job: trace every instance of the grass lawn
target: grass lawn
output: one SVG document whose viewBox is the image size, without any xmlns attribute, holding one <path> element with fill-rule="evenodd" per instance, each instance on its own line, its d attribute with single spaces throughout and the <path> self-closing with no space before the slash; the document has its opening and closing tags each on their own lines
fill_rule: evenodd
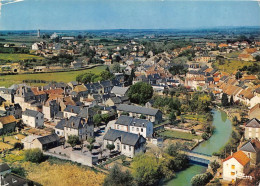
<svg viewBox="0 0 260 186">
<path fill-rule="evenodd" d="M 214 64 L 216 67 L 218 69 L 222 71 L 224 71 L 228 73 L 232 73 L 240 68 L 241 68 L 246 65 L 247 66 L 254 64 L 252 63 L 254 62 L 250 62 L 235 60 L 225 60 L 225 64 L 224 65 L 220 65 L 219 62 L 215 62 Z"/>
<path fill-rule="evenodd" d="M 196 135 L 190 134 L 192 133 L 181 132 L 177 131 L 165 130 L 164 132 L 158 133 L 162 136 L 168 137 L 171 138 L 183 139 L 188 140 L 197 139 L 201 139 L 201 137 Z"/>
<path fill-rule="evenodd" d="M 240 51 L 237 51 L 233 52 L 226 54 L 227 57 L 232 58 L 237 58 L 241 52 Z"/>
<path fill-rule="evenodd" d="M 95 74 L 98 74 L 105 70 L 106 66 L 100 66 L 93 68 L 79 71 L 61 72 L 51 73 L 31 74 L 27 74 L 9 75 L 1 76 L 0 79 L 0 86 L 8 87 L 12 85 L 13 84 L 18 84 L 23 82 L 23 80 L 43 80 L 51 82 L 51 81 L 62 82 L 68 83 L 68 82 L 77 80 L 76 79 L 76 76 L 83 73 L 91 72 Z M 29 85 L 35 86 L 39 86 L 44 84 L 33 84 L 33 83 Z"/>
<path fill-rule="evenodd" d="M 8 60 L 16 62 L 14 61 L 16 61 L 28 59 L 43 59 L 43 57 L 33 55 L 27 54 L 13 54 L 1 53 L 0 56 L 0 60 L 4 60 L 6 61 Z"/>
<path fill-rule="evenodd" d="M 205 115 L 191 115 L 187 114 L 182 116 L 184 117 L 184 118 L 188 120 L 192 120 L 200 122 L 206 122 L 206 120 Z"/>
</svg>

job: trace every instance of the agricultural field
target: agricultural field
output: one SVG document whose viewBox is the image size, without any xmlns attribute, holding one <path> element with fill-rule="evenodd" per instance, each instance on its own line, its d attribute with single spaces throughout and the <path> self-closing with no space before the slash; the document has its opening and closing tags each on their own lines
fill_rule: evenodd
<svg viewBox="0 0 260 186">
<path fill-rule="evenodd" d="M 76 76 L 80 74 L 90 72 L 96 74 L 98 74 L 105 70 L 106 66 L 100 66 L 93 68 L 79 71 L 61 72 L 49 73 L 29 74 L 8 75 L 1 76 L 0 79 L 0 87 L 2 86 L 7 87 L 11 86 L 13 84 L 18 84 L 23 82 L 23 80 L 42 80 L 50 82 L 52 81 L 61 82 L 65 82 L 67 83 L 71 81 L 75 81 L 76 80 Z M 29 85 L 36 86 L 40 86 L 44 84 L 36 83 L 32 83 Z"/>
<path fill-rule="evenodd" d="M 234 51 L 236 52 L 232 52 L 225 55 L 226 57 L 231 58 L 237 58 L 239 55 L 240 54 L 242 53 L 239 51 Z"/>
<path fill-rule="evenodd" d="M 220 65 L 219 62 L 215 62 L 214 65 L 216 68 L 222 71 L 224 71 L 228 73 L 232 73 L 240 68 L 241 68 L 246 65 L 247 66 L 254 64 L 252 63 L 254 62 L 250 62 L 235 60 L 228 60 L 226 59 L 223 65 Z"/>
<path fill-rule="evenodd" d="M 102 185 L 105 177 L 105 174 L 95 171 L 87 167 L 83 166 L 79 166 L 70 162 L 65 162 L 61 160 L 56 159 L 52 159 L 52 158 L 40 163 L 32 163 L 25 160 L 24 151 L 20 150 L 21 151 L 13 151 L 9 154 L 7 154 L 5 158 L 0 158 L 0 162 L 6 162 L 14 168 L 18 168 L 20 173 L 21 174 L 28 179 L 29 179 L 42 185 L 48 185 L 65 186 L 76 185 L 74 186 L 86 185 L 97 186 Z"/>
<path fill-rule="evenodd" d="M 16 134 L 18 135 L 6 136 L 2 136 L 0 139 L 0 151 L 4 149 L 12 149 L 15 143 L 17 142 L 21 142 L 21 141 L 25 136 L 21 134 Z M 4 143 L 3 141 L 4 138 Z"/>
<path fill-rule="evenodd" d="M 201 139 L 201 137 L 197 135 L 194 135 L 190 133 L 175 131 L 170 130 L 166 130 L 158 134 L 161 136 L 169 138 L 183 139 L 185 140 L 200 139 Z"/>
<path fill-rule="evenodd" d="M 20 46 L 21 44 L 25 44 L 28 46 L 26 47 L 31 47 L 31 45 L 35 42 L 39 42 L 43 40 L 41 38 L 37 38 L 36 36 L 30 36 L 14 35 L 9 35 L 7 36 L 0 36 L 0 43 L 4 44 L 8 43 L 9 44 L 15 44 L 15 46 Z M 34 34 L 36 35 L 36 33 Z"/>
<path fill-rule="evenodd" d="M 43 57 L 33 55 L 27 54 L 13 54 L 5 53 L 1 53 L 0 56 L 0 60 L 9 61 L 7 60 L 14 62 L 16 62 L 20 60 L 33 59 L 43 59 Z"/>
</svg>

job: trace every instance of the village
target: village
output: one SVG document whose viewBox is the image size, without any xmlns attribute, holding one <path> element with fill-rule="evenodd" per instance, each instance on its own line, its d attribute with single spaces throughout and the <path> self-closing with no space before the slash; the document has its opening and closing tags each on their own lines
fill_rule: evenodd
<svg viewBox="0 0 260 186">
<path fill-rule="evenodd" d="M 175 145 L 179 154 L 184 154 L 183 163 L 187 159 L 207 165 L 208 183 L 234 184 L 243 185 L 245 181 L 259 183 L 260 141 L 260 64 L 260 40 L 243 37 L 225 41 L 214 40 L 203 42 L 184 42 L 180 47 L 175 45 L 166 49 L 167 45 L 155 46 L 153 41 L 142 42 L 137 38 L 132 38 L 117 46 L 96 42 L 82 36 L 64 36 L 54 33 L 50 36 L 42 35 L 39 30 L 36 37 L 40 40 L 30 46 L 22 45 L 21 48 L 27 48 L 36 59 L 12 62 L 8 61 L 1 67 L 3 75 L 19 76 L 21 74 L 38 74 L 39 79 L 24 79 L 19 83 L 0 88 L 0 151 L 1 155 L 0 174 L 4 183 L 19 182 L 19 185 L 32 182 L 11 172 L 13 162 L 8 159 L 14 155 L 18 157 L 27 152 L 37 149 L 45 156 L 78 163 L 92 168 L 107 175 L 113 165 L 118 164 L 124 169 L 128 169 L 136 156 L 150 154 L 163 159 L 162 151 Z M 232 123 L 230 127 L 230 133 L 223 145 L 222 149 L 216 149 L 213 154 L 195 153 L 194 149 L 212 138 L 215 134 L 213 110 L 224 113 Z M 79 73 L 69 82 L 45 81 L 46 73 L 57 73 L 75 71 Z M 98 74 L 92 73 L 92 69 L 101 67 L 104 69 Z M 12 48 L 10 44 L 6 43 L 3 48 Z M 87 68 L 88 72 L 80 73 L 80 71 Z M 152 39 L 156 36 L 146 36 Z M 37 186 L 37 180 L 32 180 Z M 109 43 L 110 39 L 104 42 Z"/>
</svg>

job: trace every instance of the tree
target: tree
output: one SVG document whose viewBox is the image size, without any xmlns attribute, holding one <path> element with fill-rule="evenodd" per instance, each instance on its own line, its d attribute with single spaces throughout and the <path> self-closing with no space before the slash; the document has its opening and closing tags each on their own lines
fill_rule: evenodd
<svg viewBox="0 0 260 186">
<path fill-rule="evenodd" d="M 196 133 L 197 132 L 193 129 L 191 129 L 191 132 L 194 136 Z"/>
<path fill-rule="evenodd" d="M 132 68 L 130 76 L 128 77 L 127 82 L 128 85 L 132 85 L 133 80 L 135 77 L 135 70 L 133 69 Z"/>
<path fill-rule="evenodd" d="M 78 136 L 74 135 L 71 135 L 69 136 L 68 137 L 67 143 L 69 143 L 73 149 L 76 145 L 80 144 L 80 141 Z"/>
<path fill-rule="evenodd" d="M 135 156 L 131 165 L 132 165 L 132 174 L 134 178 L 138 185 L 143 186 L 153 185 L 158 182 L 160 178 L 159 171 L 159 165 L 157 160 L 155 156 L 152 155 L 140 154 L 136 156 Z"/>
<path fill-rule="evenodd" d="M 216 160 L 212 162 L 211 161 L 210 166 L 214 174 L 216 174 L 218 168 L 220 168 L 220 165 Z"/>
<path fill-rule="evenodd" d="M 108 148 L 110 152 L 114 149 L 115 149 L 115 145 L 113 144 L 107 144 L 106 148 L 107 146 L 107 150 Z"/>
<path fill-rule="evenodd" d="M 237 80 L 243 77 L 242 76 L 242 75 L 240 71 L 238 71 L 235 76 Z"/>
<path fill-rule="evenodd" d="M 212 178 L 213 177 L 211 173 L 208 172 L 203 174 L 198 174 L 194 176 L 191 180 L 191 182 L 192 186 L 199 186 L 206 185 Z"/>
<path fill-rule="evenodd" d="M 117 61 L 116 63 L 113 63 L 112 68 L 111 66 L 112 71 L 116 73 L 120 72 L 120 65 Z"/>
<path fill-rule="evenodd" d="M 16 142 L 14 145 L 14 149 L 19 149 L 19 150 L 23 149 L 23 144 L 22 143 Z"/>
<path fill-rule="evenodd" d="M 91 153 L 94 148 L 94 145 L 92 144 L 88 144 L 90 145 L 87 145 L 88 150 L 89 150 Z"/>
<path fill-rule="evenodd" d="M 118 165 L 115 164 L 109 171 L 109 173 L 105 179 L 104 182 L 103 186 L 133 186 L 134 184 L 134 179 L 131 174 L 128 170 L 124 172 L 124 171 L 121 170 Z"/>
<path fill-rule="evenodd" d="M 256 61 L 260 61 L 260 55 L 257 55 L 255 58 Z"/>
<path fill-rule="evenodd" d="M 223 93 L 221 101 L 223 107 L 224 106 L 228 106 L 229 103 L 227 94 L 225 93 Z"/>
<path fill-rule="evenodd" d="M 97 125 L 101 123 L 102 121 L 102 116 L 99 114 L 95 114 L 93 117 L 94 124 Z"/>
<path fill-rule="evenodd" d="M 102 80 L 102 81 L 109 80 L 113 78 L 113 74 L 105 70 L 106 71 L 102 71 L 100 75 Z"/>
<path fill-rule="evenodd" d="M 238 123 L 238 119 L 237 116 L 234 116 L 232 120 L 236 125 Z"/>
<path fill-rule="evenodd" d="M 175 123 L 176 117 L 175 112 L 171 112 L 169 116 L 169 120 L 171 125 L 173 125 Z"/>
<path fill-rule="evenodd" d="M 209 139 L 209 134 L 205 132 L 202 134 L 202 138 L 205 140 Z"/>
<path fill-rule="evenodd" d="M 43 155 L 42 151 L 38 148 L 34 148 L 36 149 L 31 149 L 25 150 L 25 159 L 26 161 L 30 161 L 34 163 L 40 163 L 43 159 Z"/>
<path fill-rule="evenodd" d="M 146 119 L 146 116 L 142 114 L 140 115 L 140 119 Z"/>
<path fill-rule="evenodd" d="M 230 99 L 230 100 L 229 104 L 232 105 L 234 104 L 233 94 Z"/>
<path fill-rule="evenodd" d="M 153 94 L 153 89 L 151 85 L 144 82 L 139 82 L 131 86 L 129 92 L 128 91 L 128 96 L 131 102 L 139 104 L 145 104 L 148 100 L 152 98 Z"/>
</svg>

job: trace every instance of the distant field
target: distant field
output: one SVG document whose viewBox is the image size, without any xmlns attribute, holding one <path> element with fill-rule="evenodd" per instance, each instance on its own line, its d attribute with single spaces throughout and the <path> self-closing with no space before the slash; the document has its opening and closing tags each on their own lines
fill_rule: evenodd
<svg viewBox="0 0 260 186">
<path fill-rule="evenodd" d="M 43 59 L 43 57 L 33 55 L 25 54 L 13 54 L 1 53 L 0 56 L 0 60 L 5 60 L 16 61 L 28 59 Z"/>
<path fill-rule="evenodd" d="M 232 58 L 237 58 L 241 52 L 239 51 L 234 51 L 236 52 L 232 52 L 228 54 L 226 54 L 227 57 Z"/>
<path fill-rule="evenodd" d="M 63 72 L 50 73 L 32 74 L 28 74 L 10 75 L 0 76 L 0 87 L 2 86 L 7 87 L 11 86 L 13 84 L 18 84 L 23 82 L 23 80 L 43 80 L 47 81 L 66 82 L 75 81 L 78 74 L 80 74 L 88 72 L 93 72 L 91 73 L 97 74 L 101 73 L 107 67 L 103 66 L 99 66 L 94 68 L 79 71 Z M 42 84 L 33 84 L 33 83 L 29 85 L 37 86 L 44 85 Z"/>
<path fill-rule="evenodd" d="M 216 62 L 214 63 L 215 67 L 222 71 L 224 71 L 228 73 L 232 73 L 238 69 L 241 68 L 246 65 L 248 66 L 253 64 L 253 62 L 249 62 L 236 60 L 225 60 L 225 64 L 224 65 L 220 65 L 219 62 Z"/>
<path fill-rule="evenodd" d="M 171 138 L 183 139 L 188 140 L 197 139 L 201 139 L 201 137 L 196 135 L 194 135 L 190 133 L 175 131 L 170 130 L 166 130 L 166 131 L 160 133 L 161 136 L 163 136 Z"/>
</svg>

